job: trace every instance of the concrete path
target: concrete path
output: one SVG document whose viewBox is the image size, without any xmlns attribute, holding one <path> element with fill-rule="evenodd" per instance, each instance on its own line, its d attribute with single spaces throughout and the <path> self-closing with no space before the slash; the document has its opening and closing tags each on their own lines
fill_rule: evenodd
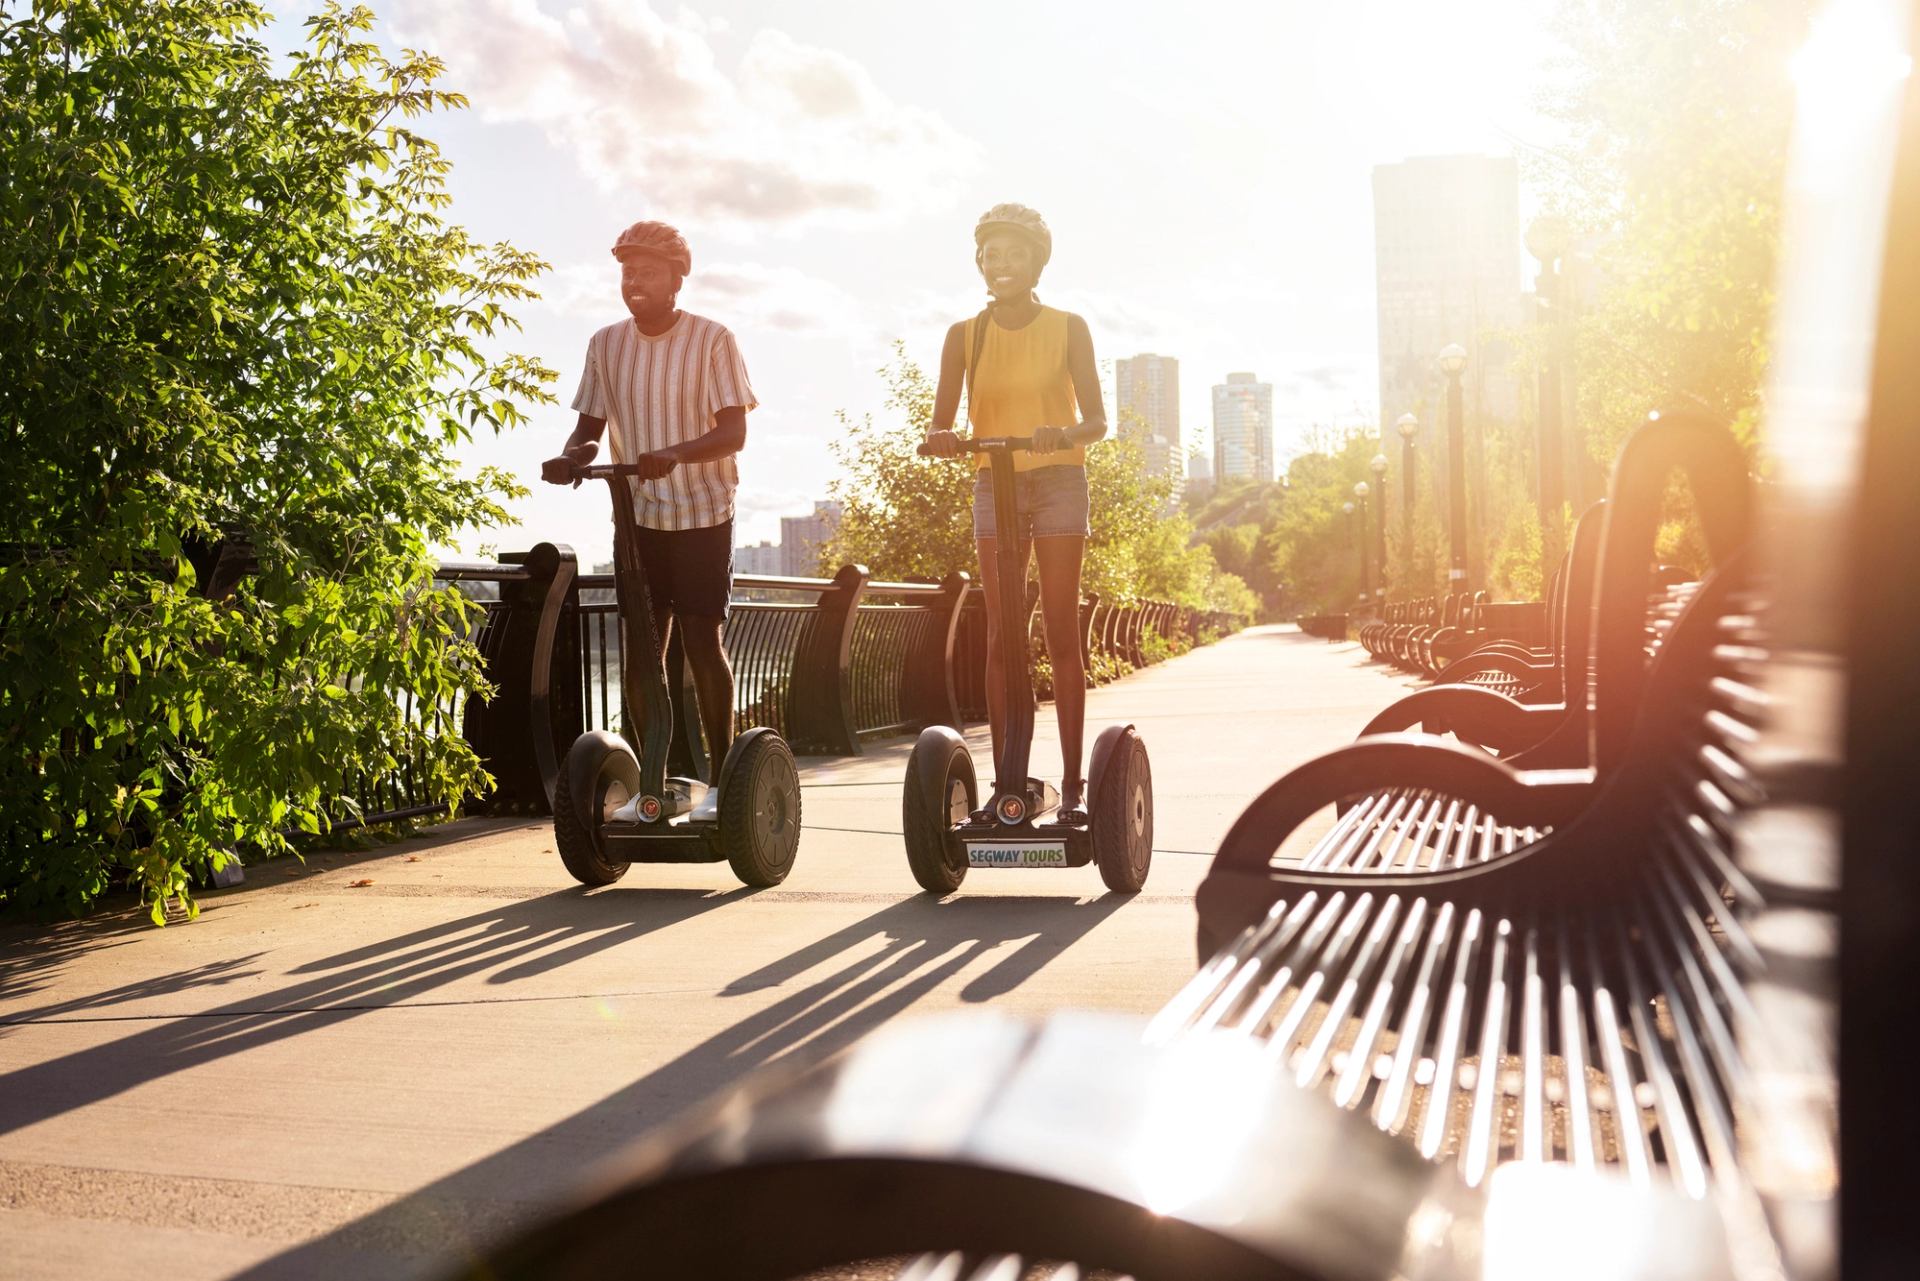
<svg viewBox="0 0 1920 1281">
<path fill-rule="evenodd" d="M 804 764 L 806 834 L 794 876 L 773 891 L 743 890 L 721 866 L 635 867 L 619 885 L 588 893 L 564 874 L 545 821 L 465 820 L 372 852 L 253 867 L 245 888 L 207 896 L 198 922 L 158 931 L 129 911 L 53 928 L 0 930 L 0 1278 L 431 1276 L 480 1242 L 521 1221 L 634 1135 L 770 1060 L 837 1051 L 893 1017 L 984 1003 L 1035 1015 L 1068 1005 L 1150 1014 L 1193 972 L 1191 895 L 1217 842 L 1247 800 L 1294 764 L 1343 742 L 1410 681 L 1364 662 L 1363 651 L 1272 627 L 1247 632 L 1090 694 L 1089 727 L 1131 717 L 1150 748 L 1157 793 L 1157 853 L 1147 891 L 1130 899 L 1105 894 L 1095 870 L 973 872 L 959 894 L 939 902 L 917 893 L 900 846 L 900 788 L 909 742 Z M 1035 771 L 1057 770 L 1057 744 L 1043 707 Z M 971 736 L 983 775 L 989 773 L 984 728 Z"/>
</svg>

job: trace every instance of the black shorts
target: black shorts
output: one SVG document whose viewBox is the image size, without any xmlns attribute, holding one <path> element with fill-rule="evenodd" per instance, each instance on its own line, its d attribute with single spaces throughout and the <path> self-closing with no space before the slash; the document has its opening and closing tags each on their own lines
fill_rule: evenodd
<svg viewBox="0 0 1920 1281">
<path fill-rule="evenodd" d="M 639 527 L 634 531 L 655 614 L 668 610 L 681 617 L 726 619 L 730 600 L 732 572 L 732 520 L 718 525 L 682 531 L 665 531 Z"/>
</svg>

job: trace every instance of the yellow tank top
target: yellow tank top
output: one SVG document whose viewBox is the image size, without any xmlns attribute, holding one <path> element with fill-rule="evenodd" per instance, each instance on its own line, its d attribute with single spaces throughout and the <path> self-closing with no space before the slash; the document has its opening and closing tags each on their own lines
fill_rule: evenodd
<svg viewBox="0 0 1920 1281">
<path fill-rule="evenodd" d="M 989 318 L 978 316 L 966 322 L 963 354 L 970 358 L 976 341 L 975 326 L 986 324 L 986 334 L 973 369 L 967 416 L 976 436 L 1027 438 L 1040 426 L 1070 427 L 1080 422 L 1077 401 L 1068 364 L 1068 313 L 1043 305 L 1034 320 L 1018 330 L 1008 330 Z M 1012 456 L 1017 471 L 1067 464 L 1085 465 L 1085 447 L 1078 446 L 1039 457 L 1021 451 Z M 978 463 L 981 469 L 991 465 L 987 454 L 979 454 Z"/>
</svg>

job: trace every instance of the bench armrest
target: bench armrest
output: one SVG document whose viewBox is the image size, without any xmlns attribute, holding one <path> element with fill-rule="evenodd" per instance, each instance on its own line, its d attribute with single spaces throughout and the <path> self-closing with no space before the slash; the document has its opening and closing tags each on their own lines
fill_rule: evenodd
<svg viewBox="0 0 1920 1281">
<path fill-rule="evenodd" d="M 1400 733 L 1367 736 L 1301 765 L 1271 785 L 1242 812 L 1223 841 L 1213 865 L 1265 869 L 1285 838 L 1316 812 L 1345 800 L 1386 790 L 1425 790 L 1461 799 L 1515 826 L 1547 827 L 1567 821 L 1583 808 L 1594 793 L 1594 776 L 1590 770 L 1516 770 L 1482 751 L 1428 734 Z"/>
<path fill-rule="evenodd" d="M 1406 733 L 1367 737 L 1308 762 L 1276 781 L 1248 806 L 1226 835 L 1196 895 L 1199 958 L 1202 963 L 1241 930 L 1259 921 L 1276 901 L 1288 896 L 1275 877 L 1297 884 L 1362 882 L 1385 893 L 1416 886 L 1448 874 L 1410 873 L 1405 874 L 1276 872 L 1271 861 L 1288 836 L 1319 812 L 1347 800 L 1388 791 L 1424 791 L 1464 801 L 1508 826 L 1546 828 L 1568 823 L 1588 807 L 1599 787 L 1592 769 L 1517 770 L 1477 749 L 1428 735 Z M 1504 859 L 1452 874 L 1469 877 L 1514 860 Z"/>
<path fill-rule="evenodd" d="M 1451 732 L 1462 741 L 1504 754 L 1525 750 L 1539 744 L 1566 718 L 1565 708 L 1550 705 L 1530 706 L 1494 690 L 1465 685 L 1437 685 L 1401 698 L 1373 718 L 1362 731 L 1362 737 L 1405 731 L 1418 727 L 1431 736 Z"/>
<path fill-rule="evenodd" d="M 1464 655 L 1448 665 L 1437 679 L 1440 684 L 1454 684 L 1476 674 L 1487 673 L 1509 676 L 1528 682 L 1536 682 L 1553 677 L 1558 669 L 1554 663 L 1530 663 L 1502 653 L 1483 653 L 1476 651 Z"/>
</svg>

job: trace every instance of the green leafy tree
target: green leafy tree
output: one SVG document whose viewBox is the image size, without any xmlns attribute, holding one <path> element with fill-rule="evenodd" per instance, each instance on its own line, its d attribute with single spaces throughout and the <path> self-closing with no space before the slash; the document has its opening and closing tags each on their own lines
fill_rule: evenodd
<svg viewBox="0 0 1920 1281">
<path fill-rule="evenodd" d="M 1297 457 L 1288 465 L 1285 497 L 1272 524 L 1263 533 L 1262 543 L 1270 549 L 1272 571 L 1285 583 L 1288 604 L 1296 613 L 1344 612 L 1355 605 L 1360 588 L 1359 514 L 1348 515 L 1342 507 L 1353 500 L 1353 486 L 1360 480 L 1372 481 L 1368 465 L 1377 445 L 1369 433 L 1353 431 L 1315 441 L 1316 447 Z"/>
<path fill-rule="evenodd" d="M 0 287 L 0 418 L 7 461 L 0 490 L 0 899 L 44 909 L 77 910 L 125 876 L 153 903 L 153 914 L 231 852 L 281 852 L 289 837 L 355 819 L 357 786 L 406 762 L 427 797 L 452 804 L 487 780 L 448 718 L 484 684 L 465 598 L 433 584 L 429 548 L 463 527 L 497 522 L 513 484 L 502 474 L 463 475 L 452 453 L 474 430 L 510 427 L 552 375 L 533 360 L 484 354 L 543 264 L 507 245 L 483 246 L 444 219 L 446 161 L 411 121 L 463 101 L 433 87 L 441 64 L 412 52 L 394 62 L 365 40 L 372 14 L 332 7 L 308 22 L 305 47 L 281 67 L 257 36 L 268 15 L 249 0 L 46 0 L 0 7 Z M 214 595 L 206 576 L 220 543 L 250 549 L 255 565 Z"/>
<path fill-rule="evenodd" d="M 1805 39 L 1811 0 L 1566 0 L 1555 29 L 1569 51 L 1564 74 L 1543 105 L 1570 129 L 1575 160 L 1552 156 L 1535 162 L 1529 175 L 1593 246 L 1594 297 L 1575 333 L 1578 412 L 1591 459 L 1608 468 L 1623 438 L 1654 409 L 1683 405 L 1706 409 L 1750 438 L 1759 417 L 1793 95 L 1787 72 L 1792 51 Z"/>
<path fill-rule="evenodd" d="M 974 563 L 970 499 L 975 476 L 971 468 L 955 463 L 934 463 L 915 454 L 930 425 L 935 389 L 932 381 L 896 340 L 893 360 L 878 372 L 887 387 L 886 417 L 837 415 L 840 428 L 831 447 L 842 468 L 829 490 L 844 510 L 835 534 L 822 549 L 822 567 L 861 562 L 881 579 L 937 579 Z"/>
</svg>

